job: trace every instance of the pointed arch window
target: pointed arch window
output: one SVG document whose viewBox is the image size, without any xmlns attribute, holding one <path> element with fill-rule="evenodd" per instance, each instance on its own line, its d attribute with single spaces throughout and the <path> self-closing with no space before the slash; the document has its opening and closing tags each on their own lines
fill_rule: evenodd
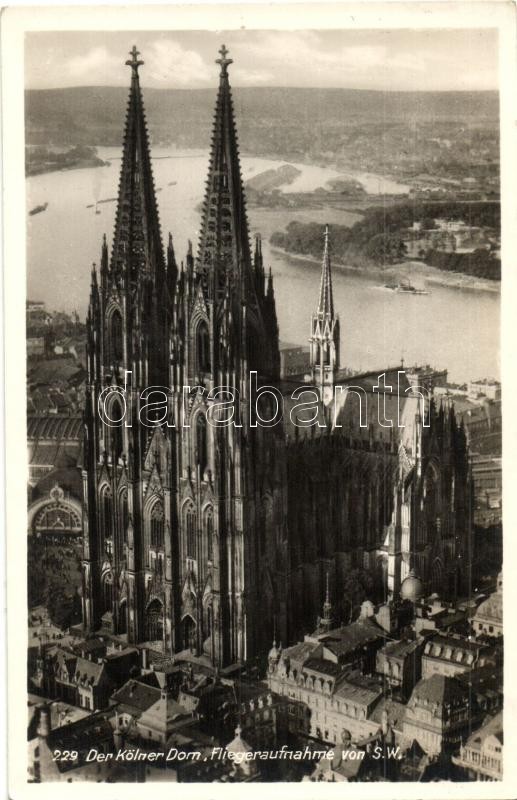
<svg viewBox="0 0 517 800">
<path fill-rule="evenodd" d="M 162 603 L 158 599 L 154 598 L 147 608 L 145 618 L 145 633 L 147 641 L 161 641 L 163 638 L 163 633 L 164 611 Z"/>
<path fill-rule="evenodd" d="M 110 364 L 117 364 L 123 362 L 123 334 L 122 315 L 118 309 L 114 309 L 111 314 L 109 320 L 109 358 Z"/>
<path fill-rule="evenodd" d="M 163 505 L 161 501 L 157 500 L 152 507 L 150 514 L 150 539 L 151 547 L 156 548 L 163 548 L 164 544 L 164 516 Z"/>
<path fill-rule="evenodd" d="M 113 529 L 113 506 L 111 489 L 106 485 L 101 492 L 101 503 L 100 503 L 102 531 L 106 549 L 109 553 L 112 545 Z"/>
<path fill-rule="evenodd" d="M 207 552 L 207 560 L 213 562 L 214 558 L 214 527 L 213 510 L 210 506 L 205 513 L 205 532 Z"/>
<path fill-rule="evenodd" d="M 211 368 L 210 349 L 210 341 L 208 325 L 206 320 L 201 320 L 197 326 L 196 337 L 196 351 L 198 370 L 200 373 L 209 372 Z"/>
<path fill-rule="evenodd" d="M 196 559 L 196 516 L 193 504 L 189 504 L 186 508 L 185 513 L 186 546 L 186 557 L 192 559 Z"/>
<path fill-rule="evenodd" d="M 123 411 L 121 402 L 116 395 L 111 402 L 109 408 L 108 416 L 111 421 L 108 428 L 109 453 L 108 454 L 113 464 L 117 465 L 123 451 Z"/>
<path fill-rule="evenodd" d="M 208 463 L 207 438 L 207 425 L 205 416 L 202 412 L 198 414 L 196 421 L 196 461 L 200 468 L 201 476 L 203 475 Z"/>
<path fill-rule="evenodd" d="M 113 579 L 111 573 L 105 575 L 103 583 L 103 599 L 104 611 L 112 612 L 113 600 Z"/>
<path fill-rule="evenodd" d="M 120 517 L 122 529 L 122 540 L 124 544 L 127 544 L 129 518 L 128 507 L 128 498 L 127 489 L 122 491 L 120 498 Z"/>
</svg>

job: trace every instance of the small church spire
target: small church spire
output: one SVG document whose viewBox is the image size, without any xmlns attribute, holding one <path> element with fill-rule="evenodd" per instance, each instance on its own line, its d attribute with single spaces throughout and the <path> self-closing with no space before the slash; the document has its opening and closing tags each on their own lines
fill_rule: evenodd
<svg viewBox="0 0 517 800">
<path fill-rule="evenodd" d="M 260 234 L 256 234 L 255 239 L 254 268 L 258 295 L 263 291 L 264 279 L 264 272 L 262 252 L 262 243 Z"/>
<path fill-rule="evenodd" d="M 331 268 L 329 249 L 329 226 L 326 224 L 324 234 L 324 248 L 322 264 L 322 269 L 318 309 L 318 313 L 333 318 L 334 314 L 333 293 L 332 287 Z"/>
<path fill-rule="evenodd" d="M 271 298 L 275 298 L 274 297 L 273 276 L 271 267 L 269 267 L 268 275 L 267 288 L 267 296 Z"/>
<path fill-rule="evenodd" d="M 104 232 L 103 237 L 101 255 L 101 280 L 103 283 L 107 280 L 107 276 L 109 265 L 109 258 L 106 234 Z"/>
<path fill-rule="evenodd" d="M 331 268 L 329 226 L 326 224 L 323 235 L 324 241 L 321 278 L 317 310 L 312 314 L 310 342 L 311 346 L 310 355 L 313 381 L 319 388 L 321 397 L 326 406 L 333 398 L 336 375 L 339 366 L 340 332 L 339 320 L 334 311 Z"/>
<path fill-rule="evenodd" d="M 331 629 L 333 623 L 332 616 L 332 607 L 330 599 L 329 576 L 329 572 L 327 569 L 326 578 L 326 589 L 325 600 L 323 606 L 323 614 L 319 622 L 319 627 L 324 630 L 327 631 Z"/>
</svg>

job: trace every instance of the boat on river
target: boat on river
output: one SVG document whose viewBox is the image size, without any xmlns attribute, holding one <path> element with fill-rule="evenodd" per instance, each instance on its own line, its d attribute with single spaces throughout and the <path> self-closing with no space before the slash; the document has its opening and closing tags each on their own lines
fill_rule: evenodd
<svg viewBox="0 0 517 800">
<path fill-rule="evenodd" d="M 38 205 L 28 212 L 32 216 L 43 212 L 48 208 L 48 202 L 43 203 L 45 204 Z"/>
<path fill-rule="evenodd" d="M 400 281 L 395 283 L 395 282 L 385 284 L 382 288 L 388 290 L 393 291 L 399 293 L 403 293 L 415 295 L 427 295 L 430 293 L 427 289 L 419 287 L 415 287 L 408 279 L 403 279 Z"/>
</svg>

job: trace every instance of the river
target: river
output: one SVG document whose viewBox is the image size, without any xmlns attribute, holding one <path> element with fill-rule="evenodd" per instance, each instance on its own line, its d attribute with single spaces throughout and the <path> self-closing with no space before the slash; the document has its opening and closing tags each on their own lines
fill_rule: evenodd
<svg viewBox="0 0 517 800">
<path fill-rule="evenodd" d="M 448 369 L 450 379 L 459 383 L 477 377 L 499 377 L 499 344 L 500 298 L 498 293 L 431 285 L 429 294 L 416 296 L 376 290 L 380 279 L 335 268 L 333 280 L 335 305 L 341 320 L 341 365 L 361 369 L 380 369 L 404 359 L 406 364 L 425 363 Z M 121 151 L 113 148 L 98 148 L 99 157 L 113 160 L 108 168 L 87 168 L 33 176 L 26 180 L 27 210 L 48 201 L 47 211 L 28 217 L 27 258 L 27 287 L 29 299 L 45 301 L 49 310 L 77 310 L 83 319 L 88 301 L 91 263 L 99 261 L 102 234 L 112 235 L 116 202 L 98 204 L 99 215 L 86 206 L 117 195 Z M 338 210 L 248 209 L 251 232 L 262 232 L 266 263 L 273 268 L 281 340 L 305 344 L 309 335 L 310 316 L 317 301 L 319 282 L 319 266 L 269 249 L 270 232 L 284 228 L 292 219 L 347 224 L 352 224 L 357 216 Z M 188 239 L 197 240 L 199 221 L 198 206 L 202 198 L 207 167 L 207 152 L 153 148 L 153 166 L 163 237 L 172 232 L 178 261 L 185 255 Z M 328 168 L 296 164 L 302 174 L 283 191 L 310 191 L 343 173 Z M 372 195 L 382 190 L 403 193 L 404 187 L 371 174 L 353 174 Z M 244 180 L 279 163 L 273 160 L 245 157 L 241 159 Z"/>
</svg>

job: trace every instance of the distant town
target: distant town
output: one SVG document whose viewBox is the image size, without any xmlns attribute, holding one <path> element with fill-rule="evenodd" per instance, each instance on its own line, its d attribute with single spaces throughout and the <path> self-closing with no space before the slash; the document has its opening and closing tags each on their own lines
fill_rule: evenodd
<svg viewBox="0 0 517 800">
<path fill-rule="evenodd" d="M 382 92 L 333 89 L 235 88 L 234 93 L 242 153 L 284 160 L 333 166 L 344 173 L 353 170 L 389 176 L 408 185 L 413 199 L 472 201 L 499 200 L 499 136 L 497 92 Z M 126 96 L 125 89 L 108 87 L 79 88 L 32 91 L 26 93 L 27 144 L 52 148 L 90 145 L 119 147 L 120 143 L 119 119 L 123 118 Z M 206 148 L 210 137 L 212 97 L 208 90 L 177 91 L 149 89 L 146 93 L 146 107 L 154 146 L 177 148 Z"/>
</svg>

